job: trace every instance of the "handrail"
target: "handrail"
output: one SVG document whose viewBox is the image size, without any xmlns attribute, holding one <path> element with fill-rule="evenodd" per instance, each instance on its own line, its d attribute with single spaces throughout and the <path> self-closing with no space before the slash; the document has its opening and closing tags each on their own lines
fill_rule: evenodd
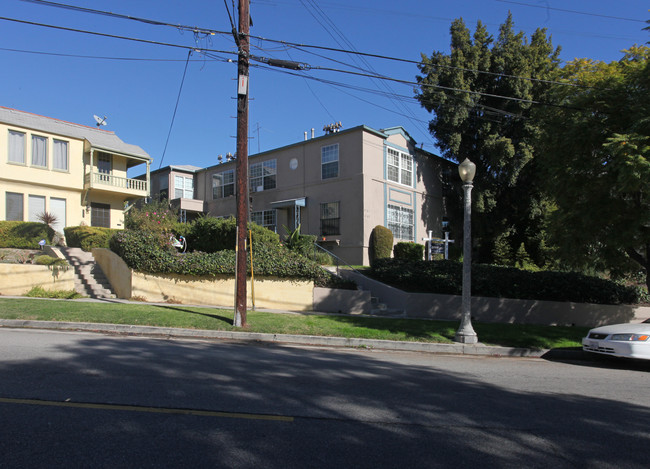
<svg viewBox="0 0 650 469">
<path fill-rule="evenodd" d="M 360 274 L 362 273 L 360 272 L 335 254 L 316 243 L 314 243 L 314 246 L 319 249 L 326 253 L 337 261 L 336 264 L 336 275 L 339 276 L 339 269 L 340 263 L 346 265 L 350 269 Z"/>
</svg>

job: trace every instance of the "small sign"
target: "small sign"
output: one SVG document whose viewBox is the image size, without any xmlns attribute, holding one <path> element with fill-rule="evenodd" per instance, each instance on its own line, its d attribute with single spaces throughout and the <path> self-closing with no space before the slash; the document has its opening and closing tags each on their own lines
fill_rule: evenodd
<svg viewBox="0 0 650 469">
<path fill-rule="evenodd" d="M 241 95 L 247 95 L 248 91 L 248 81 L 249 77 L 246 75 L 240 75 L 238 79 L 238 94 Z"/>
<path fill-rule="evenodd" d="M 445 248 L 444 244 L 432 243 L 431 248 L 431 253 L 434 254 L 444 254 L 445 252 Z"/>
</svg>

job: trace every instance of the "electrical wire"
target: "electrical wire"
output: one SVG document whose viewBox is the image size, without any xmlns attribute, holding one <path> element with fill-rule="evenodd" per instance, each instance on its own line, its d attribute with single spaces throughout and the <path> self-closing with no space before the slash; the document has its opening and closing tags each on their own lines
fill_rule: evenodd
<svg viewBox="0 0 650 469">
<path fill-rule="evenodd" d="M 186 50 L 217 52 L 219 53 L 236 55 L 238 53 L 234 52 L 211 49 L 198 49 L 197 47 L 193 47 L 144 39 L 135 38 L 110 34 L 78 29 L 28 21 L 5 17 L 0 17 L 0 20 L 8 21 L 17 23 L 43 27 L 53 29 L 86 34 L 98 36 L 131 41 L 155 45 L 177 48 Z"/>
<path fill-rule="evenodd" d="M 159 169 L 161 168 L 166 152 L 172 130 L 174 124 L 175 118 L 180 100 L 181 94 L 183 87 L 190 58 L 193 50 L 189 50 L 188 53 L 182 78 L 174 110 L 168 133 L 164 148 L 159 165 Z"/>
<path fill-rule="evenodd" d="M 553 7 L 541 5 L 535 5 L 523 2 L 514 1 L 510 0 L 494 0 L 501 3 L 506 3 L 513 4 L 535 8 L 565 12 L 576 14 L 598 17 L 610 19 L 623 20 L 621 21 L 639 22 L 643 23 L 646 21 L 637 19 L 605 15 L 599 14 L 566 9 Z"/>
</svg>

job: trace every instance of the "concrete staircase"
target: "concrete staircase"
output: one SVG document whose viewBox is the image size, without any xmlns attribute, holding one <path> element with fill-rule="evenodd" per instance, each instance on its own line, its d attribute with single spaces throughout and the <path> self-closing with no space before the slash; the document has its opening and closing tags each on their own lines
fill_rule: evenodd
<svg viewBox="0 0 650 469">
<path fill-rule="evenodd" d="M 116 296 L 108 280 L 101 269 L 96 263 L 91 253 L 86 252 L 79 248 L 63 247 L 57 248 L 75 270 L 75 291 L 82 295 L 97 299 L 114 299 Z"/>
</svg>

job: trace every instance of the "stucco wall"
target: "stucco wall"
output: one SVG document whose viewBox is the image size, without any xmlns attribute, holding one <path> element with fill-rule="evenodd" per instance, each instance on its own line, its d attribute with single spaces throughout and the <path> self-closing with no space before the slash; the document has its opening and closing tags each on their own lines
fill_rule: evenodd
<svg viewBox="0 0 650 469">
<path fill-rule="evenodd" d="M 149 302 L 168 302 L 178 301 L 184 304 L 196 304 L 233 307 L 234 303 L 235 282 L 233 278 L 225 276 L 211 277 L 196 277 L 173 275 L 158 275 L 135 272 L 128 268 L 122 259 L 110 250 L 94 248 L 93 255 L 112 285 L 117 296 L 124 299 L 139 298 Z M 313 282 L 282 279 L 256 277 L 254 284 L 256 308 L 279 309 L 293 311 L 313 311 Z M 250 278 L 247 281 L 248 307 L 252 308 L 252 290 Z"/>
<path fill-rule="evenodd" d="M 23 264 L 0 264 L 0 295 L 20 296 L 25 294 L 34 287 L 41 287 L 46 290 L 62 290 L 67 291 L 74 290 L 74 271 L 71 266 L 66 270 L 62 270 L 46 266 Z"/>
</svg>

